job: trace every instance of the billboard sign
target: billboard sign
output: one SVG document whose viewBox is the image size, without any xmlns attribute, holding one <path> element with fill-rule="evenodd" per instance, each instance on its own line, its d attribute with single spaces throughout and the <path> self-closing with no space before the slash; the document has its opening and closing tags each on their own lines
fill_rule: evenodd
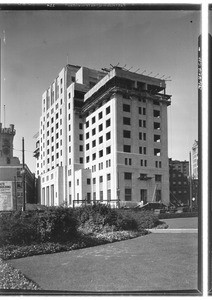
<svg viewBox="0 0 212 300">
<path fill-rule="evenodd" d="M 12 182 L 10 181 L 0 181 L 0 211 L 11 210 L 13 209 L 13 205 L 12 188 Z"/>
</svg>

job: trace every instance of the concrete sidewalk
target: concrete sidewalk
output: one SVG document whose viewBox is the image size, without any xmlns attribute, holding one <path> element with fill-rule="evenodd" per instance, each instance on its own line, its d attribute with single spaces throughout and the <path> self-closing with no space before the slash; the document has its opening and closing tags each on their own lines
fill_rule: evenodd
<svg viewBox="0 0 212 300">
<path fill-rule="evenodd" d="M 197 246 L 198 236 L 196 232 L 180 232 L 176 234 L 167 231 L 164 233 L 156 234 L 152 233 L 148 235 L 133 239 L 95 247 L 48 255 L 43 255 L 13 260 L 9 261 L 14 267 L 19 269 L 29 278 L 39 284 L 42 289 L 53 291 L 92 292 L 99 291 L 103 292 L 126 291 L 153 291 L 188 290 L 193 289 L 197 290 L 198 266 L 198 248 Z"/>
</svg>

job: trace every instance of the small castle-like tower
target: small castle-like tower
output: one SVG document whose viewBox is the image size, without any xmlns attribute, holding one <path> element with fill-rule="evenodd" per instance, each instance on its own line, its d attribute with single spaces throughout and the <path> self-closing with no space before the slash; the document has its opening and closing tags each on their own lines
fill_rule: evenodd
<svg viewBox="0 0 212 300">
<path fill-rule="evenodd" d="M 11 123 L 9 128 L 4 128 L 2 127 L 2 123 L 0 123 L 0 165 L 6 165 L 11 164 L 11 160 L 13 159 L 13 140 L 16 132 L 13 124 L 12 125 Z"/>
</svg>

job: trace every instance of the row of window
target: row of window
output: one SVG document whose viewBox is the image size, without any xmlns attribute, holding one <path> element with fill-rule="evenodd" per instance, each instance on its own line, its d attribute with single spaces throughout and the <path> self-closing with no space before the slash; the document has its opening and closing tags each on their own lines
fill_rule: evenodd
<svg viewBox="0 0 212 300">
<path fill-rule="evenodd" d="M 111 124 L 111 120 L 109 119 L 107 119 L 105 123 L 106 124 L 106 128 L 110 126 Z M 103 129 L 103 123 L 101 123 L 98 127 L 98 131 L 101 132 Z M 91 132 L 92 136 L 96 134 L 96 128 L 93 128 Z M 88 139 L 90 134 L 89 132 L 86 132 L 86 139 Z"/>
<path fill-rule="evenodd" d="M 123 145 L 123 152 L 130 153 L 131 153 L 131 145 Z M 139 149 L 139 154 L 143 154 L 146 155 L 147 153 L 147 148 L 145 147 L 140 146 Z M 154 149 L 154 156 L 161 156 L 161 149 L 155 148 Z"/>
<path fill-rule="evenodd" d="M 111 153 L 111 146 L 107 146 L 109 147 L 106 147 L 105 152 L 106 156 L 107 155 Z M 99 158 L 103 157 L 104 152 L 103 149 L 99 151 Z M 90 156 L 86 156 L 86 163 L 89 163 L 90 161 Z M 96 158 L 96 153 L 93 153 L 92 156 L 92 160 L 95 160 Z"/>
<path fill-rule="evenodd" d="M 127 180 L 132 180 L 132 173 L 128 172 L 125 172 L 124 175 L 124 179 Z M 155 181 L 157 182 L 161 182 L 162 180 L 162 175 L 156 174 L 155 175 Z M 109 173 L 110 174 L 106 174 L 106 180 L 109 181 L 111 180 L 111 174 Z M 103 176 L 101 176 L 103 175 L 99 176 L 99 183 L 103 183 Z M 87 185 L 90 185 L 91 183 L 91 181 L 89 177 L 87 180 Z M 93 178 L 92 181 L 93 185 L 97 184 L 96 183 L 96 178 Z M 77 185 L 79 185 L 79 179 L 77 179 Z M 142 177 L 142 175 L 147 175 L 145 174 L 140 174 L 140 177 Z M 69 188 L 71 185 L 69 181 L 69 183 Z"/>
<path fill-rule="evenodd" d="M 105 109 L 106 115 L 110 113 L 111 109 L 110 111 L 110 106 L 109 106 Z M 101 118 L 102 120 L 103 114 L 102 110 L 101 112 L 99 112 L 98 117 L 99 121 Z M 94 124 L 96 121 L 96 116 L 94 116 L 93 118 L 92 116 L 91 123 L 92 124 Z M 88 128 L 90 123 L 89 120 L 86 122 L 86 128 Z"/>
<path fill-rule="evenodd" d="M 106 168 L 112 167 L 111 166 L 111 160 L 109 159 L 110 160 L 106 160 Z M 102 162 L 100 163 L 99 164 L 99 170 L 103 169 L 103 162 Z M 92 172 L 96 172 L 96 165 L 93 165 L 92 168 Z"/>
<path fill-rule="evenodd" d="M 123 111 L 126 112 L 131 112 L 131 106 L 127 104 L 123 104 Z M 138 107 L 138 113 L 144 115 L 146 115 L 146 108 L 144 107 Z M 155 110 L 154 108 L 153 112 L 153 116 L 158 118 L 159 116 L 160 118 L 160 112 L 159 110 Z"/>
<path fill-rule="evenodd" d="M 106 141 L 109 140 L 110 140 L 111 136 L 111 132 L 107 132 L 106 135 Z M 103 136 L 100 136 L 99 139 L 99 144 L 102 144 L 103 142 Z M 94 147 L 96 146 L 96 140 L 93 140 L 91 144 L 93 148 Z M 86 145 L 86 151 L 90 149 L 90 145 L 88 142 Z"/>
<path fill-rule="evenodd" d="M 131 118 L 127 117 L 123 117 L 123 125 L 131 125 Z M 160 122 L 153 122 L 153 126 L 154 130 L 160 130 L 161 128 L 161 126 Z M 146 128 L 146 120 L 139 119 L 138 121 L 139 123 L 139 127 Z"/>
<path fill-rule="evenodd" d="M 125 172 L 124 175 L 124 179 L 127 180 L 132 180 L 132 173 L 130 172 Z M 157 182 L 161 182 L 162 180 L 162 175 L 156 174 L 155 177 L 155 181 Z M 148 174 L 140 174 L 140 179 L 144 179 L 147 175 Z"/>
</svg>

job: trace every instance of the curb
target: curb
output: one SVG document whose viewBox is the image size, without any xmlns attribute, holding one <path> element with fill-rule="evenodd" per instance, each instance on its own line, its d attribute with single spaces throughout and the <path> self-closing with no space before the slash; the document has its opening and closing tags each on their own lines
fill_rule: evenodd
<svg viewBox="0 0 212 300">
<path fill-rule="evenodd" d="M 160 229 L 154 228 L 156 229 L 149 229 L 149 232 L 154 233 L 198 233 L 198 229 L 193 228 L 189 229 L 181 228 L 183 229 L 178 228 L 180 229 L 169 229 L 171 228 L 164 229 Z"/>
</svg>

